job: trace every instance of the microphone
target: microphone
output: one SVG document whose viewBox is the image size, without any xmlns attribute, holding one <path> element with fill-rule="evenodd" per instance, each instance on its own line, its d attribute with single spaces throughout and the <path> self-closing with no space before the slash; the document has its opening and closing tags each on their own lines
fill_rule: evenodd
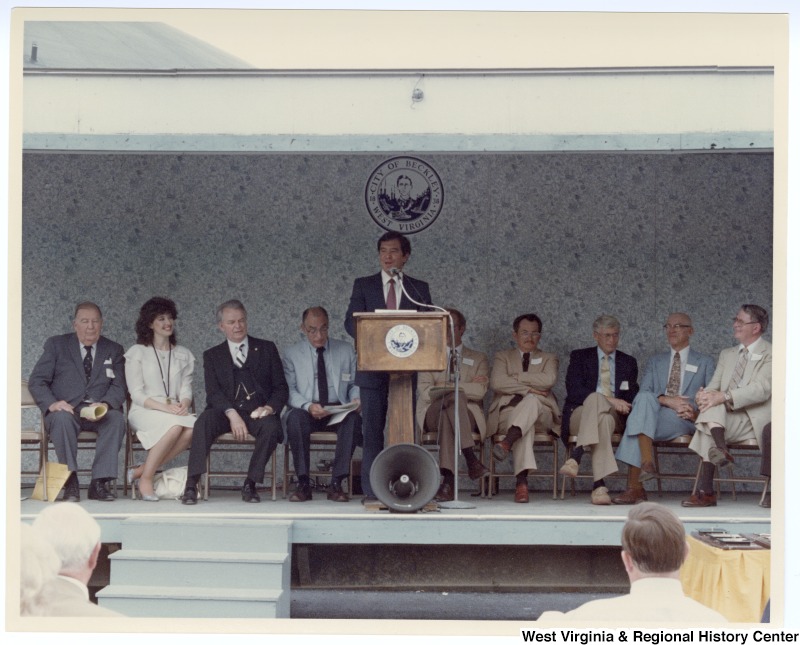
<svg viewBox="0 0 800 645">
<path fill-rule="evenodd" d="M 388 272 L 389 274 L 393 276 L 397 276 L 398 275 L 402 277 L 402 271 L 399 269 L 395 267 L 391 267 Z"/>
</svg>

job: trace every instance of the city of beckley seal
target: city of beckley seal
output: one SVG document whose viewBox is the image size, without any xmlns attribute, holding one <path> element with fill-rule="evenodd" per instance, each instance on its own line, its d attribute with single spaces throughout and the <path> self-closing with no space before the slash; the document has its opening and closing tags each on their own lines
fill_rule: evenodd
<svg viewBox="0 0 800 645">
<path fill-rule="evenodd" d="M 385 344 L 388 351 L 394 356 L 400 358 L 406 358 L 414 354 L 419 346 L 419 337 L 415 329 L 405 324 L 398 324 L 391 328 L 387 333 L 385 337 Z"/>
<path fill-rule="evenodd" d="M 408 234 L 412 234 L 423 230 L 433 223 L 441 211 L 444 199 L 444 193 L 441 180 L 437 172 L 427 163 L 415 157 L 399 156 L 385 161 L 374 170 L 367 181 L 365 192 L 365 203 L 370 216 L 382 229 Z"/>
</svg>

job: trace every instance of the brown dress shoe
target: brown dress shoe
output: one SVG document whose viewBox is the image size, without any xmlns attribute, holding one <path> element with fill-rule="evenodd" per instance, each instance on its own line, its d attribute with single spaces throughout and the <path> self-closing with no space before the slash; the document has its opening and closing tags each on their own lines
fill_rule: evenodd
<svg viewBox="0 0 800 645">
<path fill-rule="evenodd" d="M 349 502 L 350 498 L 338 484 L 332 484 L 327 493 L 327 500 L 337 502 Z"/>
<path fill-rule="evenodd" d="M 635 504 L 647 500 L 647 495 L 643 488 L 628 488 L 621 494 L 612 499 L 613 504 L 626 505 Z"/>
<path fill-rule="evenodd" d="M 639 481 L 642 482 L 652 479 L 656 476 L 657 472 L 653 461 L 644 461 L 641 465 L 641 471 L 639 477 Z"/>
<path fill-rule="evenodd" d="M 522 482 L 517 482 L 515 492 L 515 497 L 514 501 L 517 503 L 529 503 L 529 498 L 528 483 L 527 480 Z"/>
<path fill-rule="evenodd" d="M 695 494 L 690 496 L 690 498 L 682 501 L 681 503 L 682 507 L 687 507 L 691 508 L 696 507 L 711 507 L 717 505 L 716 494 L 708 494 L 701 490 L 700 490 Z"/>
<path fill-rule="evenodd" d="M 442 482 L 433 500 L 439 502 L 454 501 L 454 493 L 453 486 L 446 482 Z"/>
<path fill-rule="evenodd" d="M 304 502 L 313 500 L 312 499 L 311 485 L 303 486 L 298 485 L 295 489 L 290 496 L 289 501 L 292 502 Z"/>
<path fill-rule="evenodd" d="M 489 471 L 487 467 L 479 461 L 475 460 L 469 464 L 468 469 L 468 475 L 471 480 L 475 480 L 479 479 L 485 475 L 489 473 Z"/>
</svg>

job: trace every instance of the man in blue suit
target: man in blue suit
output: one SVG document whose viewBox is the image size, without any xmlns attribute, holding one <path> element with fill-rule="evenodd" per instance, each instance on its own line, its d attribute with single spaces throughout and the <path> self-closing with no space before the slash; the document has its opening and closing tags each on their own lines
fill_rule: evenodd
<svg viewBox="0 0 800 645">
<path fill-rule="evenodd" d="M 330 488 L 327 495 L 328 501 L 347 502 L 349 498 L 342 488 L 342 482 L 350 473 L 350 461 L 361 436 L 361 417 L 358 409 L 349 412 L 341 421 L 329 425 L 332 414 L 325 406 L 359 402 L 359 388 L 355 385 L 356 355 L 353 346 L 348 342 L 328 338 L 328 313 L 323 307 L 311 307 L 303 313 L 301 328 L 306 338 L 286 349 L 282 360 L 289 389 L 289 409 L 284 417 L 289 445 L 299 483 L 289 499 L 293 502 L 311 501 L 312 494 L 309 476 L 310 452 L 310 436 L 312 432 L 326 431 L 338 433 Z"/>
<path fill-rule="evenodd" d="M 357 278 L 354 282 L 349 305 L 345 319 L 345 330 L 355 339 L 355 322 L 353 314 L 357 312 L 369 312 L 382 309 L 425 310 L 432 303 L 428 283 L 406 275 L 401 271 L 410 257 L 411 249 L 410 241 L 402 234 L 390 231 L 382 235 L 377 244 L 381 271 L 373 275 Z M 356 384 L 360 389 L 363 425 L 363 451 L 361 473 L 362 488 L 365 496 L 362 503 L 377 502 L 369 480 L 370 469 L 375 458 L 384 448 L 384 430 L 388 406 L 389 373 L 384 372 L 357 371 Z M 416 391 L 416 374 L 411 387 Z"/>
<path fill-rule="evenodd" d="M 695 430 L 694 422 L 698 413 L 695 396 L 699 389 L 706 386 L 714 372 L 714 358 L 693 350 L 689 345 L 693 330 L 692 321 L 686 313 L 671 313 L 664 326 L 671 350 L 651 357 L 647 364 L 639 392 L 634 400 L 624 434 L 616 452 L 616 459 L 629 465 L 627 489 L 612 500 L 614 504 L 634 504 L 648 499 L 641 483 L 654 477 L 656 473 L 652 450 L 653 441 L 667 441 L 683 435 L 692 435 Z"/>
<path fill-rule="evenodd" d="M 610 505 L 611 500 L 603 477 L 617 471 L 611 440 L 613 434 L 623 432 L 633 399 L 638 391 L 638 367 L 634 357 L 617 350 L 620 338 L 620 323 L 614 316 L 602 315 L 593 322 L 593 337 L 598 345 L 572 351 L 566 378 L 567 395 L 562 418 L 562 440 L 567 446 L 570 434 L 577 437 L 576 446 L 560 470 L 561 474 L 573 477 L 578 475 L 580 462 L 586 447 L 590 448 L 594 483 L 591 498 L 592 503 L 598 505 Z"/>
<path fill-rule="evenodd" d="M 76 306 L 73 324 L 74 333 L 51 337 L 46 341 L 43 353 L 30 375 L 29 389 L 44 417 L 45 429 L 54 445 L 58 462 L 67 465 L 71 473 L 64 486 L 63 501 L 80 502 L 80 493 L 77 472 L 77 438 L 80 431 L 86 430 L 97 433 L 96 445 L 88 494 L 89 499 L 112 502 L 115 498 L 106 485 L 117 477 L 119 451 L 125 435 L 125 422 L 122 409 L 126 394 L 123 347 L 102 336 L 103 317 L 99 307 L 93 302 L 82 302 Z M 100 419 L 90 412 L 101 402 L 109 409 Z"/>
</svg>

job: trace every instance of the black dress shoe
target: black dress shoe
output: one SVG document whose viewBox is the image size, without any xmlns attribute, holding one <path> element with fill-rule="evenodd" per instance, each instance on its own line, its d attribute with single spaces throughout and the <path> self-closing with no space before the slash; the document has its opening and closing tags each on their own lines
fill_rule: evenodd
<svg viewBox="0 0 800 645">
<path fill-rule="evenodd" d="M 97 479 L 93 479 L 90 483 L 88 491 L 88 497 L 90 500 L 105 501 L 114 501 L 115 498 L 106 487 L 104 481 Z"/>
<path fill-rule="evenodd" d="M 257 503 L 261 502 L 260 497 L 257 493 L 256 488 L 256 484 L 251 480 L 246 480 L 242 488 L 241 493 L 242 497 L 242 501 L 250 503 Z"/>
<path fill-rule="evenodd" d="M 198 497 L 196 485 L 194 486 L 189 486 L 185 489 L 181 499 L 182 504 L 187 505 L 194 505 L 197 503 Z"/>
<path fill-rule="evenodd" d="M 307 484 L 308 485 L 303 486 L 298 484 L 297 486 L 290 496 L 289 499 L 290 502 L 301 502 L 310 501 L 312 498 L 312 493 L 311 486 Z"/>
<path fill-rule="evenodd" d="M 337 482 L 333 482 L 330 488 L 327 493 L 327 498 L 329 501 L 340 502 L 349 502 L 349 497 L 344 491 L 341 486 L 341 484 Z"/>
<path fill-rule="evenodd" d="M 61 500 L 68 502 L 80 502 L 80 491 L 78 478 L 76 473 L 73 472 L 69 477 L 65 483 Z"/>
</svg>

